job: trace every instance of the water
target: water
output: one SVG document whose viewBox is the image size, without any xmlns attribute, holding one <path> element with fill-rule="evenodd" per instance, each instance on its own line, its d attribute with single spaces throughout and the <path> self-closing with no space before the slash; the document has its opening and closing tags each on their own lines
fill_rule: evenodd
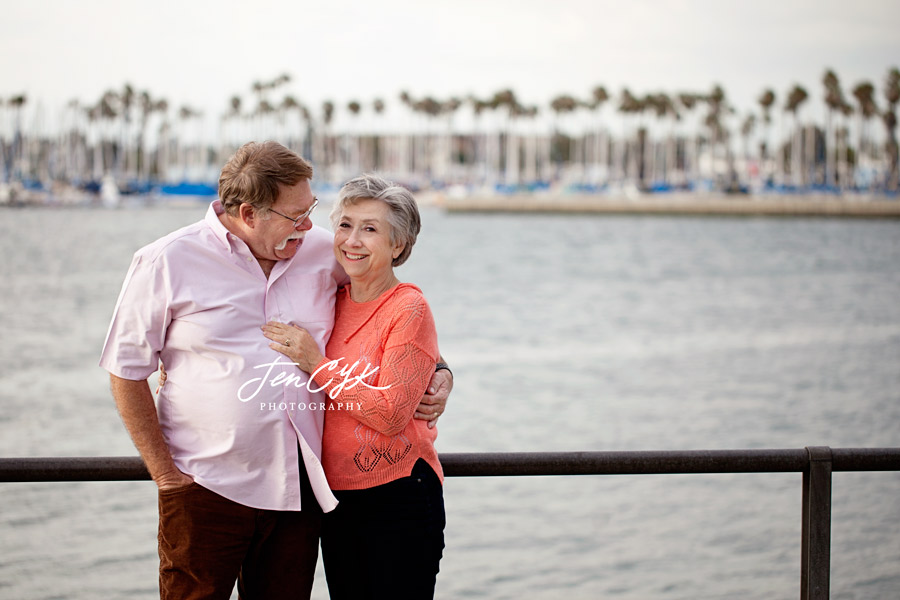
<svg viewBox="0 0 900 600">
<path fill-rule="evenodd" d="M 442 352 L 454 369 L 456 384 L 437 444 L 441 452 L 620 450 L 900 446 L 900 221 L 507 215 L 451 215 L 425 208 L 423 233 L 400 278 L 422 286 L 436 315 Z M 447 546 L 438 583 L 438 598 L 660 598 L 795 598 L 799 595 L 801 474 L 710 475 L 447 479 L 445 486 L 448 515 Z M 104 371 L 95 366 L 115 300 L 134 249 L 177 227 L 201 218 L 206 207 L 103 210 L 7 210 L 0 213 L 0 336 L 0 456 L 91 456 L 136 454 L 115 412 Z M 151 482 L 0 484 L 0 598 L 33 599 L 155 598 L 156 592 L 156 499 Z M 835 473 L 833 494 L 832 599 L 900 598 L 900 473 Z M 313 595 L 328 597 L 321 576 Z M 315 217 L 324 225 L 327 209 Z"/>
</svg>

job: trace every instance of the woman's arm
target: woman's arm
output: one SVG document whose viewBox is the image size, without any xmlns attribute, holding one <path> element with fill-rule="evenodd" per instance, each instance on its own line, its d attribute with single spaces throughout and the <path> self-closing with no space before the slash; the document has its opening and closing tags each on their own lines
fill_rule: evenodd
<svg viewBox="0 0 900 600">
<path fill-rule="evenodd" d="M 374 374 L 363 381 L 356 379 L 367 372 L 366 365 L 359 364 L 354 369 L 349 360 L 342 359 L 334 360 L 324 359 L 313 372 L 313 381 L 334 400 L 342 405 L 342 409 L 367 426 L 386 435 L 396 435 L 402 431 L 413 417 L 434 372 L 435 359 L 434 355 L 411 342 L 387 348 L 382 357 L 380 366 Z"/>
<path fill-rule="evenodd" d="M 286 355 L 303 370 L 312 375 L 311 389 L 324 391 L 344 409 L 366 425 L 386 435 L 394 435 L 403 430 L 419 409 L 424 408 L 420 403 L 433 377 L 440 382 L 435 394 L 437 401 L 426 408 L 432 410 L 423 420 L 432 420 L 431 412 L 441 413 L 451 384 L 443 369 L 435 378 L 435 365 L 438 357 L 433 318 L 423 298 L 421 304 L 413 303 L 399 309 L 392 322 L 405 325 L 390 327 L 380 345 L 385 349 L 377 370 L 370 365 L 353 362 L 341 356 L 334 360 L 322 356 L 311 336 L 302 328 L 271 322 L 262 328 L 264 333 L 273 342 L 269 346 Z"/>
</svg>

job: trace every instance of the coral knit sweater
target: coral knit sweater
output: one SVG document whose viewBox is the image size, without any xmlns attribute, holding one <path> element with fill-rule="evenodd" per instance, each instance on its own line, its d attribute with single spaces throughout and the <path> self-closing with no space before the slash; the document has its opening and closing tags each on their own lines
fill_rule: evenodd
<svg viewBox="0 0 900 600">
<path fill-rule="evenodd" d="M 330 486 L 336 490 L 364 489 L 409 476 L 417 459 L 425 459 L 443 481 L 443 474 L 434 445 L 437 429 L 429 429 L 425 421 L 412 418 L 433 374 L 438 357 L 437 335 L 431 311 L 420 289 L 410 284 L 401 283 L 372 301 L 359 303 L 350 300 L 350 285 L 338 292 L 334 330 L 326 349 L 326 356 L 313 373 L 313 380 L 326 392 L 329 403 L 325 418 L 322 455 L 324 469 Z M 357 377 L 370 372 L 358 383 Z"/>
</svg>

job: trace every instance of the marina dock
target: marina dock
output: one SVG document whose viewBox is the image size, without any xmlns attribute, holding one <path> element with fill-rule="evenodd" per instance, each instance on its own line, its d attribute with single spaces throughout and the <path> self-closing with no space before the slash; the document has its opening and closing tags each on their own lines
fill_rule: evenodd
<svg viewBox="0 0 900 600">
<path fill-rule="evenodd" d="M 674 193 L 670 194 L 646 194 L 637 196 L 592 194 L 526 194 L 455 197 L 443 197 L 438 203 L 450 212 L 483 212 L 619 214 L 695 215 L 804 216 L 882 218 L 900 218 L 900 198 L 890 199 L 882 196 L 778 195 L 739 195 Z"/>
</svg>

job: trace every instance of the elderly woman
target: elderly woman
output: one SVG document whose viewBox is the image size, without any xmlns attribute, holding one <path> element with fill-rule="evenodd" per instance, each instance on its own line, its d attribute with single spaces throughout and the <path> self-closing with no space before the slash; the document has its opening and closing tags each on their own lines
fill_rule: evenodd
<svg viewBox="0 0 900 600">
<path fill-rule="evenodd" d="M 270 321 L 263 329 L 273 348 L 286 355 L 310 376 L 309 388 L 324 390 L 329 400 L 323 439 L 323 464 L 327 478 L 340 504 L 324 518 L 322 550 L 330 598 L 432 598 L 442 550 L 445 520 L 442 490 L 443 472 L 434 446 L 437 430 L 412 417 L 439 360 L 436 331 L 431 311 L 419 287 L 398 281 L 393 269 L 407 261 L 420 229 L 420 218 L 412 193 L 375 175 L 364 175 L 344 184 L 331 215 L 335 255 L 352 282 L 338 293 L 334 330 L 323 355 L 310 335 L 302 329 Z"/>
</svg>

